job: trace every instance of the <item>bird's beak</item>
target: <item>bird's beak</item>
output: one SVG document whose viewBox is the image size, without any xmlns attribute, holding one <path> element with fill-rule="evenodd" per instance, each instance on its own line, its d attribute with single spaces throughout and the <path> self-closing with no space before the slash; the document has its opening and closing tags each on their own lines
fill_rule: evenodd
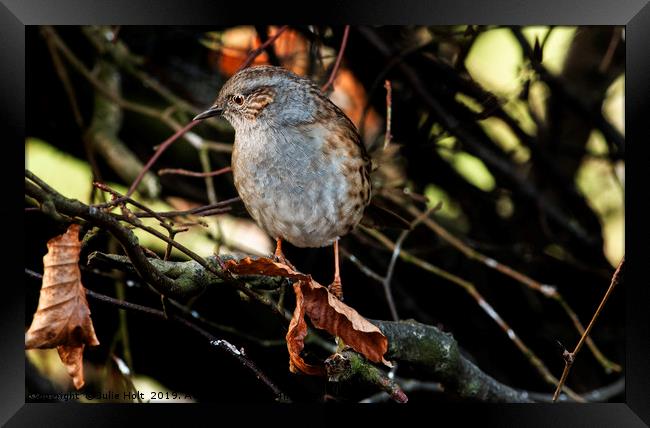
<svg viewBox="0 0 650 428">
<path fill-rule="evenodd" d="M 193 121 L 202 120 L 211 117 L 221 115 L 224 109 L 220 106 L 216 105 L 214 106 L 213 106 L 209 109 L 201 113 L 194 117 Z"/>
</svg>

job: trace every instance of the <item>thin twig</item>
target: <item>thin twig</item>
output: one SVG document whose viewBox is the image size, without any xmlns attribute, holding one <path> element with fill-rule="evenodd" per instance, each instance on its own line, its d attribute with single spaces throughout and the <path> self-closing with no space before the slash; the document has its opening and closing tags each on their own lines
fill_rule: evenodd
<svg viewBox="0 0 650 428">
<path fill-rule="evenodd" d="M 223 229 L 222 231 L 221 223 L 218 218 L 215 218 L 214 225 L 214 230 L 212 233 L 212 237 L 216 243 L 216 247 L 214 250 L 214 254 L 219 254 L 224 238 Z M 211 204 L 217 204 L 217 197 L 212 176 L 205 176 L 204 180 L 206 187 L 206 192 L 208 200 Z M 204 173 L 210 173 L 212 168 L 211 165 L 209 152 L 205 148 L 201 148 L 199 151 L 200 162 Z M 219 170 L 224 172 L 231 170 L 230 166 Z"/>
<path fill-rule="evenodd" d="M 444 387 L 439 382 L 428 382 L 415 379 L 398 379 L 395 380 L 404 392 L 423 391 L 439 393 L 444 392 Z M 386 402 L 392 397 L 388 392 L 382 391 L 366 398 L 360 401 L 360 403 L 375 403 Z"/>
<path fill-rule="evenodd" d="M 218 170 L 207 172 L 199 172 L 191 171 L 183 169 L 165 168 L 158 171 L 158 175 L 164 175 L 171 174 L 187 176 L 200 178 L 217 176 L 232 171 L 232 167 L 226 167 Z"/>
<path fill-rule="evenodd" d="M 621 40 L 622 36 L 622 27 L 614 27 L 612 36 L 607 50 L 598 68 L 600 73 L 605 73 L 611 64 L 615 52 L 617 47 Z"/>
<path fill-rule="evenodd" d="M 594 314 L 584 333 L 581 337 L 572 353 L 565 350 L 564 356 L 565 366 L 561 378 L 557 385 L 553 398 L 553 402 L 556 401 L 561 391 L 577 355 L 591 331 L 595 322 L 609 298 L 614 288 L 619 282 L 621 272 L 625 262 L 625 258 L 624 255 L 613 275 L 609 286 Z"/>
<path fill-rule="evenodd" d="M 276 33 L 271 37 L 266 40 L 262 45 L 255 50 L 251 51 L 244 63 L 239 67 L 238 71 L 239 71 L 249 66 L 254 60 L 258 56 L 270 45 L 275 42 L 276 39 L 280 37 L 284 31 L 288 29 L 289 25 L 285 25 L 280 27 Z"/>
<path fill-rule="evenodd" d="M 399 321 L 399 318 L 391 289 L 391 282 L 395 266 L 403 243 L 409 233 L 409 230 L 404 230 L 396 241 L 386 274 L 382 281 L 386 299 L 393 319 L 395 321 Z"/>
<path fill-rule="evenodd" d="M 385 133 L 383 149 L 385 150 L 387 146 L 388 146 L 392 139 L 391 129 L 392 115 L 392 86 L 390 80 L 385 80 L 384 86 L 386 90 L 386 129 Z"/>
<path fill-rule="evenodd" d="M 369 277 L 382 284 L 385 278 L 383 277 L 363 264 L 358 258 L 349 252 L 343 247 L 341 247 L 341 253 L 346 257 L 360 269 L 362 273 L 363 273 Z"/>
<path fill-rule="evenodd" d="M 242 332 L 235 328 L 227 325 L 219 324 L 204 317 L 200 313 L 193 309 L 191 309 L 184 305 L 173 299 L 168 299 L 169 303 L 170 303 L 182 312 L 205 325 L 221 331 L 227 333 L 237 336 L 264 347 L 279 346 L 286 346 L 286 341 L 283 339 L 264 339 Z"/>
<path fill-rule="evenodd" d="M 336 78 L 342 59 L 347 43 L 348 37 L 349 35 L 350 25 L 345 25 L 344 31 L 340 48 L 333 68 L 330 74 L 328 81 L 321 87 L 321 91 L 324 92 L 331 86 Z"/>
<path fill-rule="evenodd" d="M 409 229 L 403 231 L 396 241 L 386 275 L 381 281 L 383 286 L 390 311 L 394 321 L 399 321 L 399 318 L 391 289 L 391 282 L 393 275 L 395 265 L 402 247 L 403 243 L 411 231 L 425 219 L 429 217 L 433 212 L 438 210 L 442 207 L 442 203 L 438 203 L 437 205 L 430 208 L 411 222 Z"/>
<path fill-rule="evenodd" d="M 135 190 L 146 173 L 167 148 L 173 143 L 178 140 L 178 138 L 184 134 L 192 128 L 200 123 L 200 121 L 194 121 L 190 122 L 172 135 L 160 145 L 154 154 L 144 166 L 134 181 L 131 185 L 126 195 L 127 196 L 131 196 Z"/>
<path fill-rule="evenodd" d="M 215 204 L 210 204 L 186 210 L 158 212 L 148 211 L 132 212 L 138 218 L 156 217 L 175 217 L 192 215 L 197 216 L 205 216 L 225 212 L 231 209 L 229 205 L 240 200 L 239 196 L 218 202 Z M 108 203 L 94 205 L 95 208 L 105 208 L 113 206 L 115 201 L 118 203 L 133 201 L 129 198 L 122 197 Z"/>
</svg>

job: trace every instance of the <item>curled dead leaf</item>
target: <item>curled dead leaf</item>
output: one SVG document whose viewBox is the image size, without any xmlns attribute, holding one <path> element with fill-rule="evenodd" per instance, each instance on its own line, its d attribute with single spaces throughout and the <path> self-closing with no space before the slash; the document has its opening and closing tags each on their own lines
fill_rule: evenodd
<svg viewBox="0 0 650 428">
<path fill-rule="evenodd" d="M 275 276 L 285 277 L 301 281 L 312 281 L 311 276 L 295 271 L 285 264 L 277 262 L 271 259 L 262 257 L 258 258 L 246 257 L 238 261 L 234 260 L 226 260 L 226 268 L 232 273 L 239 275 L 252 275 Z"/>
<path fill-rule="evenodd" d="M 314 280 L 308 275 L 295 271 L 286 265 L 267 258 L 252 259 L 248 257 L 239 261 L 229 260 L 226 264 L 227 269 L 233 273 L 241 275 L 253 275 L 282 276 L 297 280 L 293 286 L 296 297 L 296 307 L 286 336 L 290 359 L 290 368 L 292 372 L 301 371 L 308 374 L 325 374 L 323 368 L 309 365 L 301 358 L 300 353 L 304 347 L 304 339 L 307 333 L 307 326 L 304 317 L 308 316 L 316 328 L 322 329 L 342 339 L 344 343 L 373 362 L 381 362 L 389 366 L 392 365 L 383 358 L 388 348 L 387 339 L 379 329 L 363 317 L 354 309 L 340 301 L 323 286 Z"/>
<path fill-rule="evenodd" d="M 312 375 L 318 375 L 322 376 L 326 374 L 325 367 L 310 365 L 304 361 L 300 354 L 304 348 L 304 340 L 307 334 L 307 325 L 304 317 L 305 313 L 304 297 L 300 285 L 302 281 L 299 281 L 294 284 L 294 291 L 296 295 L 296 306 L 287 333 L 286 338 L 290 361 L 290 371 L 293 373 L 301 372 Z"/>
<path fill-rule="evenodd" d="M 336 336 L 340 337 L 346 345 L 363 355 L 369 360 L 377 363 L 381 362 L 390 367 L 390 363 L 383 358 L 388 348 L 388 341 L 378 327 L 368 321 L 355 310 L 342 302 L 332 294 L 323 286 L 314 281 L 309 282 L 301 281 L 298 283 L 304 297 L 304 304 L 305 312 L 309 317 L 316 328 L 325 330 Z"/>
<path fill-rule="evenodd" d="M 81 280 L 81 276 L 78 264 L 81 244 L 78 238 L 80 225 L 71 225 L 64 234 L 52 239 L 47 243 L 48 252 L 44 257 L 44 272 L 37 310 L 25 337 L 25 349 L 57 347 L 58 353 L 77 389 L 84 385 L 83 368 L 83 352 L 85 345 L 94 346 L 99 345 L 90 316 L 90 312 Z"/>
</svg>

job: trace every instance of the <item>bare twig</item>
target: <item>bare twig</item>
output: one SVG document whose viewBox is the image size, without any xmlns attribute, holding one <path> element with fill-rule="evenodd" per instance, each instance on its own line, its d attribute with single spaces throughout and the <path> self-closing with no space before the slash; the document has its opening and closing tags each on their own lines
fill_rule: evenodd
<svg viewBox="0 0 650 428">
<path fill-rule="evenodd" d="M 283 32 L 287 30 L 289 26 L 285 25 L 278 29 L 278 30 L 273 36 L 268 38 L 261 46 L 254 50 L 250 52 L 250 53 L 244 62 L 239 68 L 238 71 L 243 69 L 249 66 L 254 60 L 258 56 L 270 45 L 275 42 L 275 40 L 281 36 Z"/>
<path fill-rule="evenodd" d="M 577 355 L 585 342 L 586 338 L 590 333 L 596 321 L 613 290 L 619 282 L 621 272 L 625 262 L 625 258 L 623 257 L 613 275 L 609 286 L 585 331 L 572 352 L 565 351 L 563 356 L 565 361 L 565 366 L 561 377 L 557 385 L 553 398 L 553 402 L 556 401 L 564 384 Z"/>
<path fill-rule="evenodd" d="M 392 115 L 392 86 L 390 80 L 385 80 L 384 86 L 386 90 L 386 126 L 384 142 L 383 148 L 386 149 L 392 139 L 391 129 Z"/>
<path fill-rule="evenodd" d="M 166 168 L 158 170 L 158 175 L 164 175 L 171 174 L 187 176 L 200 178 L 217 176 L 232 171 L 231 167 L 226 167 L 218 170 L 207 172 L 198 172 L 190 171 L 183 169 Z"/>
<path fill-rule="evenodd" d="M 612 32 L 612 36 L 607 50 L 599 66 L 599 70 L 601 73 L 605 73 L 611 64 L 615 52 L 617 47 L 621 40 L 622 36 L 622 28 L 618 27 L 613 27 Z"/>
<path fill-rule="evenodd" d="M 345 248 L 341 247 L 341 253 L 346 257 L 360 269 L 362 273 L 363 273 L 369 277 L 382 284 L 385 278 L 383 277 L 372 270 L 365 265 L 355 256 L 346 250 Z"/>
<path fill-rule="evenodd" d="M 415 379 L 396 379 L 396 382 L 404 392 L 425 391 L 438 393 L 445 392 L 442 384 L 435 382 L 428 382 Z M 391 398 L 390 394 L 384 391 L 368 397 L 360 401 L 360 403 L 377 403 L 384 402 Z"/>
<path fill-rule="evenodd" d="M 205 216 L 228 211 L 231 204 L 240 200 L 239 196 L 218 202 L 214 204 L 210 204 L 186 210 L 176 211 L 154 212 L 150 210 L 148 211 L 143 211 L 133 212 L 133 215 L 139 218 L 143 218 L 152 217 L 156 218 L 160 217 L 164 218 L 169 217 L 175 217 L 192 215 L 197 216 Z M 118 204 L 132 201 L 132 198 L 119 197 L 108 203 L 94 205 L 95 208 L 109 208 Z"/>
<path fill-rule="evenodd" d="M 214 224 L 214 231 L 209 231 L 216 243 L 215 254 L 219 254 L 224 238 L 223 231 L 219 219 L 215 219 Z M 208 200 L 211 204 L 217 204 L 217 196 L 212 176 L 205 176 L 204 180 L 206 187 L 206 192 Z M 204 173 L 208 173 L 212 170 L 209 152 L 205 148 L 201 148 L 199 151 L 200 162 Z M 219 170 L 221 173 L 231 171 L 230 166 Z"/>
<path fill-rule="evenodd" d="M 165 150 L 181 136 L 195 126 L 201 122 L 198 121 L 192 121 L 176 132 L 161 144 L 158 148 L 154 154 L 144 166 L 134 181 L 131 185 L 126 195 L 127 196 L 131 196 L 146 173 Z"/>
<path fill-rule="evenodd" d="M 399 317 L 397 312 L 396 307 L 391 290 L 391 283 L 395 266 L 403 243 L 411 231 L 414 230 L 417 225 L 430 216 L 433 212 L 438 210 L 442 207 L 442 203 L 438 203 L 437 205 L 430 208 L 411 222 L 409 229 L 402 231 L 400 235 L 396 241 L 386 275 L 381 281 L 383 286 L 392 317 L 394 321 L 398 321 Z"/>
<path fill-rule="evenodd" d="M 260 40 L 261 44 L 266 43 L 268 39 L 272 29 L 271 25 L 255 25 L 255 30 Z M 265 50 L 268 57 L 268 61 L 271 65 L 278 66 L 280 65 L 280 61 L 274 48 L 274 46 L 271 42 L 270 44 L 266 45 Z"/>
<path fill-rule="evenodd" d="M 394 270 L 402 245 L 410 230 L 404 230 L 396 241 L 386 274 L 382 281 L 383 286 L 386 298 L 393 320 L 398 322 L 399 318 L 394 300 L 391 290 L 391 282 Z"/>
<path fill-rule="evenodd" d="M 321 91 L 324 92 L 331 86 L 336 78 L 342 59 L 347 43 L 348 37 L 349 35 L 350 25 L 345 25 L 344 31 L 340 48 L 334 65 L 329 77 L 328 81 L 321 87 Z"/>
</svg>

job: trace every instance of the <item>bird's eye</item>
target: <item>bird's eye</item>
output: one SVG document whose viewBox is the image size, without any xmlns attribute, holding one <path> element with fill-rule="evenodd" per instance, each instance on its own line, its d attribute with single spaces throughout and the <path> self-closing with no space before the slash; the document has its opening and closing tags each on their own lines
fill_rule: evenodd
<svg viewBox="0 0 650 428">
<path fill-rule="evenodd" d="M 244 102 L 244 97 L 241 95 L 236 95 L 232 97 L 234 103 L 238 105 L 242 105 Z"/>
</svg>

